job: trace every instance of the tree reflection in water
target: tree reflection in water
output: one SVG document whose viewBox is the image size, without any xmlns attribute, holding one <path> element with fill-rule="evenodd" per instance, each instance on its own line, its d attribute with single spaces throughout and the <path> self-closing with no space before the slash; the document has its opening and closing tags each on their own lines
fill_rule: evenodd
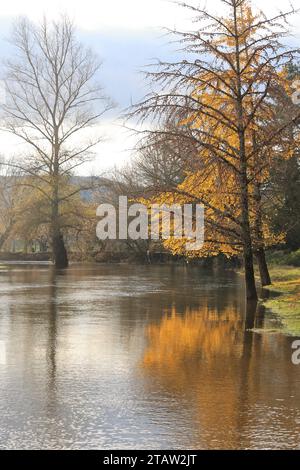
<svg viewBox="0 0 300 470">
<path fill-rule="evenodd" d="M 175 307 L 165 313 L 160 322 L 151 324 L 145 331 L 147 343 L 141 366 L 149 388 L 159 390 L 162 395 L 181 399 L 182 407 L 189 407 L 189 412 L 194 422 L 194 430 L 191 437 L 191 448 L 236 448 L 267 447 L 272 445 L 272 420 L 275 416 L 276 402 L 281 393 L 273 384 L 276 379 L 276 367 L 293 382 L 293 370 L 288 361 L 277 360 L 287 338 L 270 335 L 256 334 L 253 329 L 262 327 L 264 322 L 264 308 L 255 304 L 249 304 L 242 314 L 236 306 L 228 306 L 220 310 L 206 306 L 195 309 L 187 308 L 184 314 L 177 312 Z M 277 405 L 276 425 L 279 429 L 281 424 L 295 433 L 295 422 L 290 418 L 282 416 Z M 287 384 L 281 384 L 285 390 Z"/>
</svg>

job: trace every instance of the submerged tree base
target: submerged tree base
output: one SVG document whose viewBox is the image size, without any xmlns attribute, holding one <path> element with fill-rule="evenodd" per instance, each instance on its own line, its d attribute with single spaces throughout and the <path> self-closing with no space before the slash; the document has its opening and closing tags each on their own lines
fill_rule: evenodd
<svg viewBox="0 0 300 470">
<path fill-rule="evenodd" d="M 56 236 L 53 241 L 53 261 L 56 267 L 60 269 L 67 268 L 69 264 L 67 253 L 64 242 L 63 236 L 61 234 L 57 236 Z"/>
</svg>

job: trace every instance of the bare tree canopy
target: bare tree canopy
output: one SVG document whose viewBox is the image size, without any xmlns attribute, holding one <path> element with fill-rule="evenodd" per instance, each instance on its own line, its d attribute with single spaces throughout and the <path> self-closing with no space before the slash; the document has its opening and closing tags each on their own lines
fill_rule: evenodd
<svg viewBox="0 0 300 470">
<path fill-rule="evenodd" d="M 92 51 L 76 40 L 74 24 L 65 16 L 60 21 L 49 24 L 46 19 L 38 26 L 22 18 L 15 24 L 11 41 L 15 49 L 15 57 L 6 63 L 5 80 L 7 98 L 3 110 L 4 129 L 22 139 L 28 149 L 13 164 L 34 179 L 34 188 L 39 190 L 52 206 L 52 221 L 51 226 L 54 257 L 57 264 L 68 264 L 60 263 L 55 253 L 55 244 L 62 239 L 62 222 L 60 218 L 60 203 L 75 195 L 73 191 L 69 194 L 60 195 L 60 189 L 74 170 L 90 158 L 94 148 L 101 140 L 101 136 L 91 132 L 92 128 L 99 122 L 99 118 L 113 106 L 110 100 L 105 96 L 101 87 L 97 82 L 97 76 L 101 63 Z"/>
</svg>

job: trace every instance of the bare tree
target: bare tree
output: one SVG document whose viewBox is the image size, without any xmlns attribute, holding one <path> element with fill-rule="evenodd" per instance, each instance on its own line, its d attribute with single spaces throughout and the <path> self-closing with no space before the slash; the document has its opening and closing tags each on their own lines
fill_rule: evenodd
<svg viewBox="0 0 300 470">
<path fill-rule="evenodd" d="M 194 167 L 197 154 L 197 148 L 194 143 L 185 137 L 176 124 L 163 126 L 161 134 L 155 132 L 152 134 L 148 134 L 146 138 L 137 147 L 137 154 L 131 165 L 131 172 L 142 185 L 149 191 L 166 191 L 174 187 L 183 182 L 187 170 L 191 171 Z"/>
<path fill-rule="evenodd" d="M 24 142 L 26 150 L 14 165 L 32 178 L 32 183 L 26 182 L 42 193 L 51 208 L 51 216 L 50 231 L 52 243 L 53 259 L 57 267 L 67 267 L 68 260 L 63 237 L 63 224 L 60 212 L 60 208 L 63 203 L 74 196 L 81 188 L 66 194 L 60 190 L 72 173 L 92 156 L 95 145 L 100 142 L 101 137 L 92 137 L 91 128 L 98 123 L 100 117 L 111 108 L 112 104 L 104 94 L 96 79 L 101 64 L 93 52 L 77 41 L 73 24 L 66 16 L 59 21 L 49 24 L 46 19 L 39 25 L 32 24 L 26 19 L 22 19 L 15 24 L 11 41 L 15 49 L 14 58 L 6 63 L 5 78 L 7 100 L 3 108 L 5 129 L 16 136 Z"/>
</svg>

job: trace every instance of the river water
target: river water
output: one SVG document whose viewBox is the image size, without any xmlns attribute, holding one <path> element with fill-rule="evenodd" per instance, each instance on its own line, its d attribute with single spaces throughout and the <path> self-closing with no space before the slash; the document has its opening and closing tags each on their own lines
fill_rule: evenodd
<svg viewBox="0 0 300 470">
<path fill-rule="evenodd" d="M 20 264 L 0 267 L 0 449 L 182 449 L 293 449 L 300 448 L 300 366 L 293 365 L 291 359 L 293 338 L 278 334 L 251 332 L 248 328 L 267 326 L 276 320 L 261 310 L 246 315 L 243 303 L 242 277 L 232 272 L 219 273 L 193 267 L 161 266 L 75 265 L 65 272 L 55 273 L 49 266 Z"/>
</svg>

